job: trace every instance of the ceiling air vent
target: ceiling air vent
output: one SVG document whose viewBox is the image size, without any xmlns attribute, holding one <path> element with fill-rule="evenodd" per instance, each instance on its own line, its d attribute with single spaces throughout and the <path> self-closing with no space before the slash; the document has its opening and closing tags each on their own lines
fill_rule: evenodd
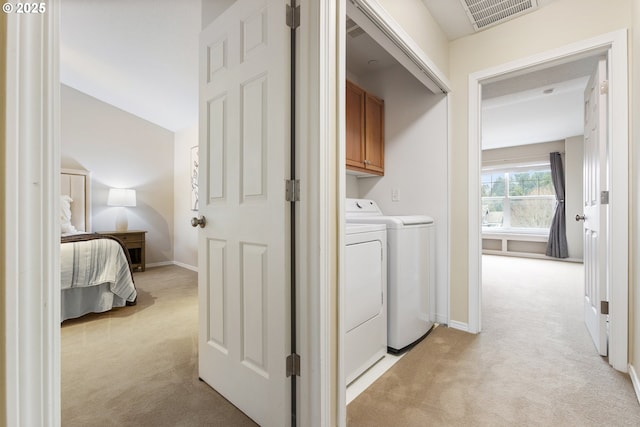
<svg viewBox="0 0 640 427">
<path fill-rule="evenodd" d="M 460 1 L 468 16 L 475 30 L 478 31 L 514 18 L 518 16 L 535 10 L 538 6 L 538 0 L 460 0 Z"/>
<path fill-rule="evenodd" d="M 346 22 L 346 28 L 347 34 L 348 34 L 353 38 L 357 37 L 365 33 L 365 31 L 360 27 L 351 19 L 347 17 Z"/>
</svg>

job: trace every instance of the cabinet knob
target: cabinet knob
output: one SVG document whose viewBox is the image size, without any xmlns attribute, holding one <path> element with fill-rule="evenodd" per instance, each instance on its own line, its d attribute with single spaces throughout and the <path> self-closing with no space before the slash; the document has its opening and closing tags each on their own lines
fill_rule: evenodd
<svg viewBox="0 0 640 427">
<path fill-rule="evenodd" d="M 584 221 L 586 220 L 586 216 L 584 215 L 577 214 L 575 217 L 575 220 L 578 221 Z"/>
<path fill-rule="evenodd" d="M 369 165 L 370 163 L 371 162 L 365 159 L 364 162 L 365 165 Z"/>
<path fill-rule="evenodd" d="M 192 227 L 196 227 L 199 226 L 203 229 L 206 225 L 206 218 L 203 216 L 202 216 L 198 218 L 194 217 L 191 219 L 191 223 Z"/>
</svg>

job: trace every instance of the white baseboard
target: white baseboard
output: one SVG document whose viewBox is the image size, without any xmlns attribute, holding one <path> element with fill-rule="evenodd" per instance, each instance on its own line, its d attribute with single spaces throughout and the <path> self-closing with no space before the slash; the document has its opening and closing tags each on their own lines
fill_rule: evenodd
<svg viewBox="0 0 640 427">
<path fill-rule="evenodd" d="M 183 268 L 188 269 L 195 272 L 198 272 L 198 267 L 190 265 L 176 261 L 162 261 L 164 262 L 147 263 L 145 268 L 162 267 L 160 266 L 176 265 Z"/>
<path fill-rule="evenodd" d="M 448 327 L 466 332 L 469 332 L 469 328 L 468 323 L 466 323 L 455 321 L 451 321 L 448 323 Z"/>
<path fill-rule="evenodd" d="M 629 364 L 628 366 L 628 370 L 638 401 L 640 404 L 640 380 L 633 366 L 634 365 Z"/>
<path fill-rule="evenodd" d="M 173 264 L 183 268 L 188 269 L 195 272 L 198 272 L 198 267 L 196 266 L 189 265 L 181 262 L 175 261 L 174 260 Z"/>
<path fill-rule="evenodd" d="M 145 268 L 151 268 L 165 266 L 172 265 L 175 263 L 172 261 L 162 261 L 164 262 L 147 263 L 145 264 Z"/>
</svg>

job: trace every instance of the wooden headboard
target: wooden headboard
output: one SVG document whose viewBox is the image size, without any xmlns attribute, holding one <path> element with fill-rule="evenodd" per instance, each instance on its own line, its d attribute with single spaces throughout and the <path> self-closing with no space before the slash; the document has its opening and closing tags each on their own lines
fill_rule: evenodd
<svg viewBox="0 0 640 427">
<path fill-rule="evenodd" d="M 61 169 L 60 190 L 60 195 L 69 195 L 74 200 L 71 204 L 71 222 L 78 231 L 91 232 L 91 193 L 90 172 L 85 170 L 67 169 Z"/>
</svg>

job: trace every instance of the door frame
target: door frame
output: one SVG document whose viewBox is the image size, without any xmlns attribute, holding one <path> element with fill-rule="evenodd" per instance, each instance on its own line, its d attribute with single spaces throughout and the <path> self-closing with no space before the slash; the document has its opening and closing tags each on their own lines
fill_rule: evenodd
<svg viewBox="0 0 640 427">
<path fill-rule="evenodd" d="M 469 208 L 468 239 L 469 244 L 468 261 L 468 331 L 474 333 L 481 332 L 481 246 L 481 207 L 480 192 L 473 190 L 480 188 L 481 157 L 481 96 L 482 84 L 499 79 L 507 74 L 545 67 L 552 63 L 568 62 L 576 57 L 608 52 L 609 65 L 609 122 L 611 199 L 610 203 L 608 272 L 610 312 L 609 347 L 609 363 L 617 370 L 626 372 L 628 363 L 628 257 L 629 201 L 628 162 L 629 146 L 627 29 L 622 29 L 474 73 L 469 75 L 468 160 L 469 169 L 468 184 L 469 191 L 468 198 Z"/>
<path fill-rule="evenodd" d="M 344 27 L 337 24 L 344 13 L 344 0 L 302 0 L 300 4 L 300 24 L 297 51 L 299 75 L 298 91 L 299 121 L 297 133 L 299 163 L 298 177 L 302 186 L 298 212 L 298 304 L 298 339 L 300 344 L 301 370 L 299 393 L 299 425 L 309 426 L 342 425 L 337 404 L 338 382 L 339 338 L 337 320 L 338 276 L 340 221 L 335 213 L 340 212 L 339 175 L 341 138 L 339 130 L 341 121 L 339 102 L 341 96 L 340 71 L 338 62 L 340 45 L 338 39 Z"/>
<path fill-rule="evenodd" d="M 60 164 L 59 117 L 58 34 L 59 10 L 57 2 L 45 1 L 46 14 L 7 14 L 7 81 L 14 84 L 7 85 L 5 182 L 4 228 L 6 235 L 4 253 L 6 266 L 3 281 L 5 339 L 2 347 L 5 366 L 2 374 L 7 425 L 31 425 L 56 426 L 60 424 L 60 325 L 59 206 Z"/>
</svg>

